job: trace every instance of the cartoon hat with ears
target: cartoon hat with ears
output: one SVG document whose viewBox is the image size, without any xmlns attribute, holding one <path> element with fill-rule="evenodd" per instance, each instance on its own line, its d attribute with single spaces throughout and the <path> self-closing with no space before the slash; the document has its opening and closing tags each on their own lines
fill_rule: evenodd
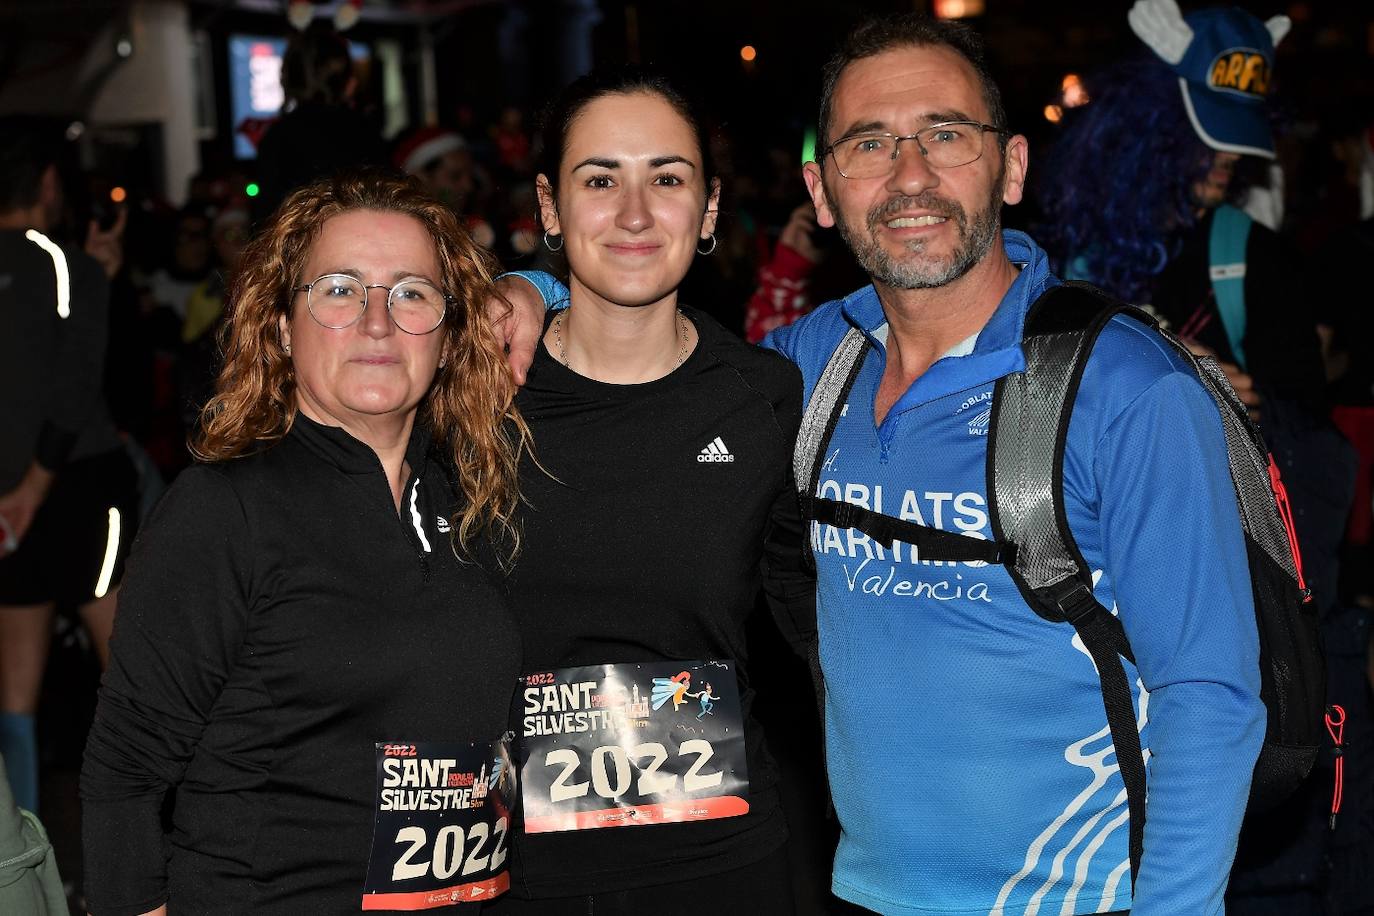
<svg viewBox="0 0 1374 916">
<path fill-rule="evenodd" d="M 1137 0 L 1127 15 L 1132 30 L 1177 74 L 1187 114 L 1199 138 L 1209 147 L 1221 151 L 1275 158 L 1273 138 L 1267 115 L 1267 95 L 1275 57 L 1275 47 L 1289 31 L 1292 21 L 1282 14 L 1263 22 L 1239 8 L 1213 8 L 1182 15 L 1176 0 Z"/>
</svg>

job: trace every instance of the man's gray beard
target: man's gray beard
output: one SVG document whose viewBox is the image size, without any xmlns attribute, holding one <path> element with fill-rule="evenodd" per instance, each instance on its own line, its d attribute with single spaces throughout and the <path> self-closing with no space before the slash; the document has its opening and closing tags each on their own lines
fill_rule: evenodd
<svg viewBox="0 0 1374 916">
<path fill-rule="evenodd" d="M 864 231 L 855 232 L 839 210 L 836 222 L 841 237 L 866 273 L 876 282 L 898 289 L 937 288 L 961 277 L 986 256 L 999 236 L 1002 180 L 993 182 L 993 194 L 986 207 L 976 213 L 971 228 L 966 213 L 957 203 L 931 195 L 893 199 L 869 212 Z M 875 238 L 876 226 L 904 209 L 926 209 L 955 221 L 958 227 L 959 242 L 947 263 L 941 266 L 894 260 Z M 921 239 L 906 243 L 909 251 L 920 252 L 926 244 Z"/>
</svg>

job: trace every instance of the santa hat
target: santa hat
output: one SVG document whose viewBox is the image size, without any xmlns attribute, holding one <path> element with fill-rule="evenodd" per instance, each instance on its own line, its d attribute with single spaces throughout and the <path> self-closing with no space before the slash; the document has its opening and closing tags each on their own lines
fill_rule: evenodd
<svg viewBox="0 0 1374 916">
<path fill-rule="evenodd" d="M 394 164 L 409 174 L 416 173 L 447 153 L 467 148 L 467 143 L 458 133 L 438 127 L 425 127 L 414 132 L 398 145 L 393 157 Z"/>
</svg>

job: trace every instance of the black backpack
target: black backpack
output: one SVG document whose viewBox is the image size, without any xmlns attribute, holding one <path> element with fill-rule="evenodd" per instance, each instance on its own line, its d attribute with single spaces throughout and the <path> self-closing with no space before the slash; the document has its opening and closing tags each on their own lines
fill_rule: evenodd
<svg viewBox="0 0 1374 916">
<path fill-rule="evenodd" d="M 1097 666 L 1110 731 L 1128 800 L 1133 885 L 1143 846 L 1146 790 L 1144 765 L 1130 689 L 1121 658 L 1135 661 L 1121 621 L 1093 597 L 1090 572 L 1069 530 L 1062 501 L 1062 467 L 1070 416 L 1082 374 L 1098 334 L 1116 315 L 1125 315 L 1155 330 L 1193 369 L 1216 403 L 1223 422 L 1233 483 L 1247 550 L 1260 645 L 1261 696 L 1268 713 L 1266 737 L 1254 772 L 1249 805 L 1254 809 L 1271 806 L 1290 794 L 1312 769 L 1323 733 L 1325 670 L 1320 647 L 1316 604 L 1305 584 L 1286 491 L 1261 436 L 1214 359 L 1196 356 L 1145 312 L 1119 302 L 1088 284 L 1069 282 L 1046 291 L 1030 308 L 1023 334 L 1026 370 L 1002 378 L 995 385 L 988 440 L 989 515 L 994 541 L 977 540 L 817 496 L 820 462 L 870 344 L 863 333 L 852 327 L 839 344 L 818 381 L 805 411 L 794 454 L 794 468 L 805 518 L 838 527 L 852 527 L 890 548 L 896 539 L 914 546 L 920 559 L 965 562 L 978 560 L 1005 565 L 1029 606 L 1047 622 L 1072 624 Z"/>
</svg>

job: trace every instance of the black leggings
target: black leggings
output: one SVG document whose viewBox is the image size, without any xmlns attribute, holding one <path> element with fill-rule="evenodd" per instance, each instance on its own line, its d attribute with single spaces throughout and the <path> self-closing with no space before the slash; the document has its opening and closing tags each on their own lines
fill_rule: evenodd
<svg viewBox="0 0 1374 916">
<path fill-rule="evenodd" d="M 739 916 L 793 916 L 795 909 L 786 845 L 762 860 L 731 871 L 688 880 L 639 888 L 585 895 L 536 899 L 519 899 L 506 896 L 482 907 L 483 916 L 571 916 L 705 916 L 712 914 Z"/>
</svg>

